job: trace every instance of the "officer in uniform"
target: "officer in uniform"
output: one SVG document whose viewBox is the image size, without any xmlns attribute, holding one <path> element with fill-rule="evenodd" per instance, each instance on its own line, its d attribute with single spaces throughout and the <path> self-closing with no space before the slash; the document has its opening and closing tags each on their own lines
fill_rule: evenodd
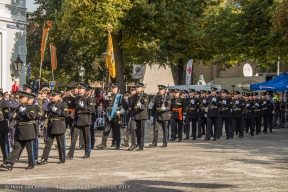
<svg viewBox="0 0 288 192">
<path fill-rule="evenodd" d="M 262 105 L 262 109 L 263 123 L 264 128 L 262 132 L 265 132 L 263 133 L 267 134 L 268 124 L 268 120 L 269 116 L 268 118 L 269 115 L 267 103 L 266 98 L 266 92 L 261 92 Z"/>
<path fill-rule="evenodd" d="M 151 114 L 151 119 L 153 123 L 154 121 L 154 129 L 153 140 L 152 144 L 148 145 L 151 147 L 157 147 L 158 135 L 160 127 L 161 126 L 162 126 L 163 134 L 163 143 L 162 147 L 167 147 L 168 139 L 168 134 L 167 130 L 166 123 L 170 118 L 169 113 L 171 109 L 171 105 L 170 98 L 168 95 L 168 93 L 165 93 L 166 86 L 162 85 L 158 85 L 159 93 L 155 98 L 154 103 Z"/>
<path fill-rule="evenodd" d="M 219 109 L 221 103 L 219 102 L 221 98 L 216 96 L 216 94 L 217 88 L 212 87 L 211 89 L 211 93 L 212 95 L 207 98 L 207 104 L 208 102 L 207 111 L 207 125 L 206 138 L 203 140 L 210 140 L 210 138 L 212 130 L 212 125 L 214 125 L 214 130 L 213 141 L 216 141 L 216 137 L 220 138 L 219 137 L 218 132 L 218 127 Z"/>
<path fill-rule="evenodd" d="M 27 105 L 28 98 L 29 94 L 25 92 L 21 91 L 20 93 L 19 91 L 20 101 L 20 107 L 17 109 L 16 114 L 17 114 L 15 118 L 18 122 L 16 126 L 15 133 L 15 141 L 13 149 L 6 161 L 6 163 L 1 164 L 1 167 L 11 170 L 13 169 L 13 166 L 20 153 L 22 149 L 26 146 L 27 151 L 28 155 L 28 167 L 25 169 L 33 169 L 35 164 L 34 155 L 33 143 L 36 137 L 36 133 L 34 125 L 36 116 L 35 107 L 32 105 Z"/>
<path fill-rule="evenodd" d="M 13 92 L 14 98 L 10 100 L 8 104 L 9 104 L 10 112 L 9 123 L 11 123 L 13 119 L 13 115 L 14 115 L 16 110 L 20 103 L 19 100 L 19 95 L 18 91 L 14 91 L 16 92 Z M 10 140 L 11 146 L 14 146 L 14 141 L 15 127 L 11 127 L 10 130 Z"/>
<path fill-rule="evenodd" d="M 221 98 L 219 102 L 221 104 L 220 107 L 220 112 L 218 126 L 218 137 L 222 136 L 223 124 L 224 123 L 225 123 L 226 137 L 226 139 L 230 139 L 231 134 L 231 130 L 230 126 L 232 114 L 231 115 L 232 102 L 231 98 L 228 98 L 227 96 L 228 92 L 226 89 L 222 89 L 221 92 Z"/>
<path fill-rule="evenodd" d="M 207 113 L 206 114 L 205 110 L 207 106 L 206 95 L 204 90 L 200 90 L 200 96 L 201 94 L 200 103 L 199 109 L 198 126 L 198 134 L 197 138 L 201 138 L 202 135 L 205 135 L 205 130 L 207 126 L 207 117 L 206 119 Z M 202 133 L 201 131 L 202 129 Z"/>
<path fill-rule="evenodd" d="M 120 149 L 121 137 L 120 125 L 119 121 L 121 121 L 121 115 L 123 115 L 128 108 L 128 106 L 122 95 L 118 93 L 119 87 L 120 86 L 116 83 L 112 83 L 111 86 L 111 91 L 112 89 L 111 97 L 108 93 L 105 97 L 104 105 L 104 109 L 105 113 L 104 112 L 105 120 L 105 126 L 103 130 L 102 140 L 101 144 L 96 147 L 99 149 L 105 149 L 106 147 L 107 142 L 111 129 L 112 129 L 113 134 L 113 138 L 116 144 L 115 149 L 115 150 L 119 150 Z"/>
<path fill-rule="evenodd" d="M 44 123 L 47 117 L 48 109 L 48 105 L 50 102 L 49 96 L 50 97 L 49 93 L 48 92 L 47 94 L 45 90 L 43 97 L 44 95 L 42 106 L 43 113 L 42 111 L 43 116 L 42 120 Z M 47 127 L 44 127 L 43 134 L 44 138 L 44 142 L 46 141 L 47 137 Z"/>
<path fill-rule="evenodd" d="M 145 133 L 145 122 L 148 118 L 148 100 L 149 100 L 148 96 L 143 90 L 144 84 L 139 82 L 135 84 L 136 88 L 136 92 L 138 92 L 132 96 L 133 101 L 133 105 L 131 106 L 133 115 L 132 119 L 135 123 L 131 124 L 134 126 L 135 124 L 137 131 L 137 142 L 139 146 L 137 150 L 138 151 L 142 151 L 144 147 Z"/>
<path fill-rule="evenodd" d="M 262 112 L 262 100 L 257 98 L 258 94 L 257 92 L 254 92 L 252 93 L 253 97 L 253 101 L 254 103 L 253 107 L 253 111 L 254 123 L 253 123 L 256 127 L 256 135 L 260 135 L 258 134 L 261 133 L 261 122 L 263 113 Z"/>
<path fill-rule="evenodd" d="M 236 136 L 238 133 L 238 137 L 241 138 L 244 136 L 244 131 L 242 125 L 243 114 L 243 110 L 245 106 L 243 100 L 239 98 L 240 92 L 238 91 L 234 91 L 233 94 L 233 99 L 232 104 L 233 102 L 232 113 L 232 123 L 231 138 L 233 138 L 234 134 L 235 130 L 236 132 Z"/>
<path fill-rule="evenodd" d="M 77 138 L 80 132 L 84 133 L 83 134 L 84 139 L 85 155 L 82 157 L 85 159 L 90 157 L 91 147 L 91 143 L 90 126 L 92 123 L 92 113 L 95 112 L 95 106 L 93 100 L 89 95 L 89 91 L 87 91 L 88 86 L 83 83 L 79 83 L 77 87 L 78 87 L 79 96 L 76 100 L 76 104 L 74 122 L 73 132 L 71 144 L 69 152 L 67 155 L 66 159 L 73 159 L 75 147 L 76 146 Z"/>
<path fill-rule="evenodd" d="M 254 136 L 254 132 L 253 115 L 253 101 L 249 99 L 251 93 L 245 93 L 244 98 L 245 98 L 244 103 L 245 109 L 244 107 L 243 114 L 243 128 L 242 128 L 243 130 L 246 129 L 245 132 L 245 133 L 249 133 L 248 132 L 249 127 L 251 132 L 251 136 Z"/>
<path fill-rule="evenodd" d="M 185 120 L 186 112 L 186 102 L 184 98 L 179 97 L 180 91 L 179 89 L 175 89 L 174 92 L 174 98 L 171 99 L 171 139 L 169 140 L 174 141 L 176 140 L 177 128 L 177 124 L 178 126 L 178 142 L 182 142 L 182 138 L 183 120 Z"/>
<path fill-rule="evenodd" d="M 268 111 L 268 118 L 269 132 L 272 133 L 273 125 L 273 116 L 274 116 L 273 112 L 274 108 L 272 99 L 271 98 L 271 91 L 267 91 L 266 94 L 266 99 Z"/>
<path fill-rule="evenodd" d="M 168 136 L 168 141 L 169 139 L 169 130 L 171 123 L 171 119 L 169 119 L 166 124 Z M 173 97 L 174 99 L 174 90 L 170 89 L 169 88 L 169 92 L 168 90 L 170 99 L 170 101 Z M 169 117 L 171 117 L 171 114 L 169 114 Z"/>
<path fill-rule="evenodd" d="M 71 135 L 72 135 L 73 118 L 70 117 L 70 115 L 74 110 L 76 106 L 75 107 L 76 99 L 71 93 L 71 87 L 66 87 L 65 91 L 65 95 L 62 100 L 67 104 L 69 113 L 69 116 L 65 118 L 66 128 L 67 129 L 69 127 Z"/>
<path fill-rule="evenodd" d="M 57 164 L 65 163 L 65 150 L 66 146 L 65 131 L 66 133 L 65 118 L 69 117 L 69 112 L 68 107 L 66 102 L 61 102 L 60 99 L 61 92 L 59 91 L 53 90 L 55 91 L 51 91 L 51 103 L 49 103 L 48 108 L 48 121 L 49 121 L 47 133 L 47 138 L 41 159 L 40 161 L 37 161 L 37 164 L 41 165 L 49 163 L 47 161 L 54 139 L 55 137 L 57 141 L 57 146 L 60 160 Z"/>
<path fill-rule="evenodd" d="M 9 112 L 9 107 L 7 102 L 5 101 L 3 92 L 0 92 L 0 143 L 3 159 L 3 163 L 5 163 L 10 151 L 9 147 L 8 136 L 9 128 L 8 124 Z"/>
<path fill-rule="evenodd" d="M 200 105 L 200 100 L 193 95 L 199 95 L 199 92 L 197 92 L 193 89 L 189 89 L 190 94 L 190 98 L 187 100 L 186 105 L 187 113 L 185 121 L 186 130 L 185 128 L 186 133 L 186 137 L 183 139 L 185 140 L 189 139 L 190 129 L 190 122 L 192 122 L 192 140 L 196 140 L 197 123 L 198 117 L 198 113 Z M 201 128 L 200 129 L 201 131 Z"/>
</svg>

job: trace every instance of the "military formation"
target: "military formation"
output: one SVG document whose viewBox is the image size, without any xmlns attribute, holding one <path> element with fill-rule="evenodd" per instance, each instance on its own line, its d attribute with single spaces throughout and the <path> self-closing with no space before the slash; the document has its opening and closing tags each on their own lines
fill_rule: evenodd
<svg viewBox="0 0 288 192">
<path fill-rule="evenodd" d="M 109 135 L 112 135 L 111 147 L 118 151 L 121 147 L 127 147 L 127 151 L 140 151 L 144 150 L 146 126 L 145 122 L 150 118 L 153 124 L 153 139 L 148 147 L 157 147 L 159 132 L 162 128 L 163 137 L 161 147 L 166 148 L 169 142 L 181 142 L 190 139 L 195 140 L 204 136 L 205 141 L 220 139 L 225 134 L 226 139 L 232 139 L 236 134 L 240 138 L 244 137 L 245 133 L 253 136 L 262 133 L 271 133 L 276 124 L 277 116 L 280 106 L 277 95 L 272 98 L 272 92 L 261 92 L 261 98 L 257 92 L 243 92 L 233 91 L 229 93 L 226 89 L 217 90 L 214 86 L 209 90 L 203 90 L 197 91 L 193 89 L 185 90 L 174 89 L 169 91 L 165 85 L 158 85 L 158 91 L 153 100 L 153 107 L 148 109 L 149 97 L 144 91 L 144 83 L 137 82 L 124 96 L 119 93 L 119 85 L 113 82 L 101 98 L 95 99 L 92 87 L 80 82 L 76 87 L 68 87 L 63 91 L 44 89 L 37 95 L 32 93 L 32 88 L 28 85 L 23 85 L 23 91 L 14 91 L 12 100 L 6 100 L 0 91 L 0 141 L 3 160 L 1 167 L 8 170 L 12 170 L 14 165 L 19 159 L 24 148 L 26 148 L 28 156 L 28 169 L 32 169 L 37 165 L 44 165 L 48 163 L 49 154 L 55 138 L 59 157 L 59 164 L 63 164 L 67 160 L 73 160 L 75 149 L 84 149 L 83 159 L 90 158 L 91 150 L 95 149 L 102 150 L 106 149 Z M 94 124 L 96 117 L 97 105 L 101 102 L 104 125 L 101 143 L 94 148 L 95 142 Z M 45 146 L 40 159 L 38 155 L 38 144 L 39 130 L 43 131 Z M 66 147 L 66 133 L 68 129 L 71 134 L 71 145 Z M 127 126 L 123 134 L 124 142 L 121 144 L 121 130 L 123 126 L 123 120 Z M 79 136 L 79 148 L 75 147 Z M 264 128 L 261 130 L 262 123 Z"/>
</svg>

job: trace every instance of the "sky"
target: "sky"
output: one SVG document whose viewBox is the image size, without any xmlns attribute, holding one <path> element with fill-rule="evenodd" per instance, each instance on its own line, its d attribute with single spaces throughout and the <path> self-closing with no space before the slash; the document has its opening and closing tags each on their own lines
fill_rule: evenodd
<svg viewBox="0 0 288 192">
<path fill-rule="evenodd" d="M 28 12 L 32 12 L 36 10 L 38 6 L 36 3 L 36 5 L 34 4 L 35 0 L 26 0 L 26 4 L 27 10 Z"/>
</svg>

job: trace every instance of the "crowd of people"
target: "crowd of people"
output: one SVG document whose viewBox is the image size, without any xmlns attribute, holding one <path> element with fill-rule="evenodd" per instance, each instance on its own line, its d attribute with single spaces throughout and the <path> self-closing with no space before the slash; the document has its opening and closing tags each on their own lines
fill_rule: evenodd
<svg viewBox="0 0 288 192">
<path fill-rule="evenodd" d="M 225 129 L 226 139 L 232 139 L 236 134 L 241 139 L 247 132 L 252 136 L 262 133 L 272 133 L 273 128 L 277 128 L 276 123 L 279 118 L 279 123 L 284 123 L 285 103 L 279 98 L 277 92 L 273 97 L 270 91 L 261 92 L 259 96 L 257 92 L 241 92 L 235 91 L 229 92 L 224 89 L 218 90 L 214 87 L 209 90 L 181 90 L 177 89 L 169 90 L 163 85 L 158 85 L 158 91 L 148 107 L 149 97 L 144 91 L 144 84 L 139 82 L 123 95 L 119 94 L 119 85 L 114 83 L 97 98 L 90 86 L 80 83 L 74 87 L 66 87 L 64 91 L 50 90 L 44 87 L 38 94 L 33 93 L 31 85 L 23 85 L 23 90 L 15 90 L 10 94 L 0 89 L 0 141 L 3 158 L 2 168 L 12 170 L 14 165 L 19 159 L 25 146 L 28 154 L 28 169 L 33 169 L 35 164 L 43 165 L 48 163 L 49 154 L 55 138 L 59 155 L 59 164 L 63 164 L 68 159 L 73 159 L 79 133 L 79 149 L 84 149 L 84 159 L 90 158 L 91 151 L 95 144 L 95 125 L 98 121 L 97 117 L 101 114 L 103 129 L 101 144 L 97 145 L 95 149 L 106 149 L 109 135 L 112 130 L 112 147 L 119 151 L 121 145 L 131 151 L 135 150 L 140 151 L 144 150 L 145 130 L 145 123 L 149 118 L 153 123 L 153 140 L 148 147 L 157 147 L 159 129 L 163 130 L 162 148 L 166 148 L 169 142 L 191 139 L 195 140 L 205 135 L 204 140 L 208 141 L 212 137 L 214 141 L 221 138 Z M 41 157 L 38 161 L 38 137 L 43 130 L 45 146 Z M 65 133 L 68 128 L 71 134 L 71 144 L 66 154 L 66 138 Z M 125 142 L 121 143 L 121 128 L 126 128 L 123 137 Z M 263 124 L 263 130 L 260 129 Z"/>
</svg>

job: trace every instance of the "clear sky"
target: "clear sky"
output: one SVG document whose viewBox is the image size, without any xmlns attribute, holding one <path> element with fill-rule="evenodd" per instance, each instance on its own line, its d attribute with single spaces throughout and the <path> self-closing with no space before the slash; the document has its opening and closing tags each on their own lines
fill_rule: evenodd
<svg viewBox="0 0 288 192">
<path fill-rule="evenodd" d="M 27 10 L 28 12 L 32 12 L 36 10 L 38 6 L 37 4 L 34 4 L 35 0 L 26 0 L 26 4 Z"/>
</svg>

